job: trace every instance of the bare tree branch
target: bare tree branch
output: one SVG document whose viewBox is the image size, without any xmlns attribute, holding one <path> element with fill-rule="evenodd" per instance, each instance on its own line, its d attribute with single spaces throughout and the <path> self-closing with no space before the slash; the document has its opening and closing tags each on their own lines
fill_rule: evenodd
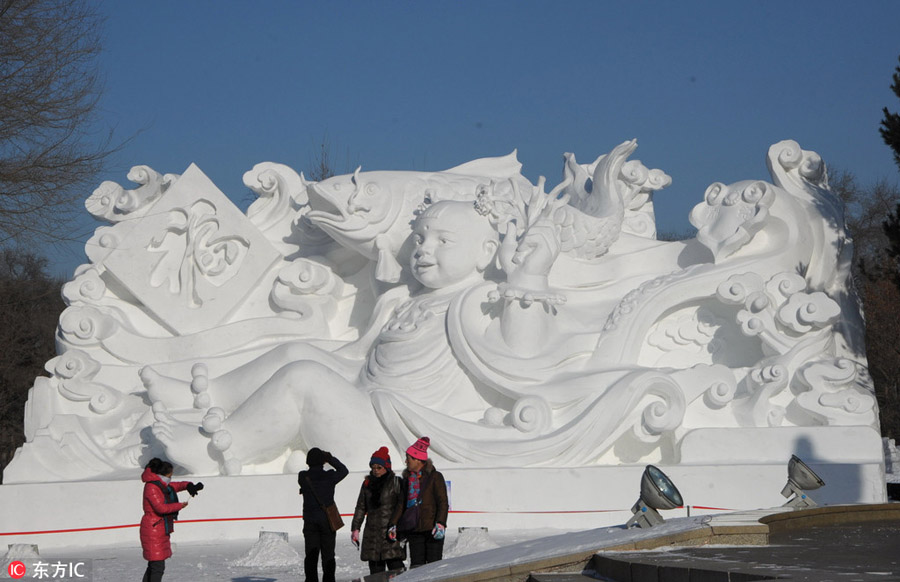
<svg viewBox="0 0 900 582">
<path fill-rule="evenodd" d="M 116 148 L 111 146 L 111 135 L 99 136 L 94 133 L 97 107 L 102 91 L 98 67 L 102 20 L 91 0 L 0 0 L 0 245 L 13 241 L 60 240 L 68 238 L 72 218 L 80 209 L 80 201 L 92 187 L 104 161 Z"/>
</svg>

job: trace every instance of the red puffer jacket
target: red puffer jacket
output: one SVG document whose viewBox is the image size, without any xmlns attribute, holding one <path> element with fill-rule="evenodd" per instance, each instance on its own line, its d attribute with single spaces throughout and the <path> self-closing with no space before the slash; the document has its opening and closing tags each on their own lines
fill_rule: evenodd
<svg viewBox="0 0 900 582">
<path fill-rule="evenodd" d="M 148 561 L 156 561 L 168 559 L 172 554 L 169 536 L 165 530 L 164 516 L 182 510 L 182 503 L 167 503 L 163 491 L 152 481 L 161 481 L 161 478 L 147 468 L 140 477 L 144 483 L 143 498 L 143 515 L 140 526 L 140 537 L 144 559 Z M 177 492 L 184 491 L 191 482 L 185 481 L 168 483 Z"/>
</svg>

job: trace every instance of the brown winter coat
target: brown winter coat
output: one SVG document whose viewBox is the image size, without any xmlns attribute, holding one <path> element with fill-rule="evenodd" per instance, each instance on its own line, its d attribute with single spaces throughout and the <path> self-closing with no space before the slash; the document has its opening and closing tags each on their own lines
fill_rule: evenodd
<svg viewBox="0 0 900 582">
<path fill-rule="evenodd" d="M 384 475 L 385 482 L 380 492 L 380 507 L 374 507 L 373 492 L 368 486 L 372 476 L 367 476 L 361 488 L 351 525 L 351 531 L 359 530 L 365 518 L 365 528 L 362 534 L 362 540 L 360 548 L 360 559 L 364 561 L 382 561 L 394 559 L 405 559 L 406 554 L 404 545 L 399 542 L 388 542 L 386 535 L 390 520 L 396 509 L 403 506 L 401 479 L 390 471 Z"/>
<path fill-rule="evenodd" d="M 442 474 L 434 468 L 433 462 L 429 458 L 421 472 L 420 481 L 420 486 L 418 518 L 417 526 L 414 531 L 419 532 L 431 532 L 437 522 L 446 527 L 449 509 L 446 483 Z M 404 470 L 402 476 L 402 503 L 394 513 L 391 520 L 391 525 L 396 525 L 405 509 L 409 482 L 409 470 Z"/>
</svg>

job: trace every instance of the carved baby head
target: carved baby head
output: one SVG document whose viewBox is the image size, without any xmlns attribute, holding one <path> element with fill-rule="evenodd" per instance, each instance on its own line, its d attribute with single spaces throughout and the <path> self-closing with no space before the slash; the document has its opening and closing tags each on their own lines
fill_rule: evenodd
<svg viewBox="0 0 900 582">
<path fill-rule="evenodd" d="M 413 228 L 413 248 L 410 259 L 410 264 L 414 277 L 427 288 L 438 289 L 476 283 L 481 277 L 481 273 L 492 263 L 499 244 L 498 235 L 487 218 L 476 211 L 472 202 L 441 201 L 426 208 L 418 217 Z"/>
</svg>

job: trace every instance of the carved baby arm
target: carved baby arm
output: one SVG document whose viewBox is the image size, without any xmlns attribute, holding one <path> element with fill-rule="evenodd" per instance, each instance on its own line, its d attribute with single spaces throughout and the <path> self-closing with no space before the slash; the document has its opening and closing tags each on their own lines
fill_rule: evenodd
<svg viewBox="0 0 900 582">
<path fill-rule="evenodd" d="M 555 224 L 548 211 L 526 229 L 518 239 L 515 223 L 507 223 L 507 230 L 499 251 L 500 265 L 507 275 L 507 282 L 498 286 L 495 299 L 503 301 L 500 327 L 503 340 L 520 355 L 532 355 L 539 351 L 551 330 L 557 305 L 564 303 L 565 297 L 551 291 L 548 280 L 549 273 L 560 252 L 559 226 Z"/>
</svg>

